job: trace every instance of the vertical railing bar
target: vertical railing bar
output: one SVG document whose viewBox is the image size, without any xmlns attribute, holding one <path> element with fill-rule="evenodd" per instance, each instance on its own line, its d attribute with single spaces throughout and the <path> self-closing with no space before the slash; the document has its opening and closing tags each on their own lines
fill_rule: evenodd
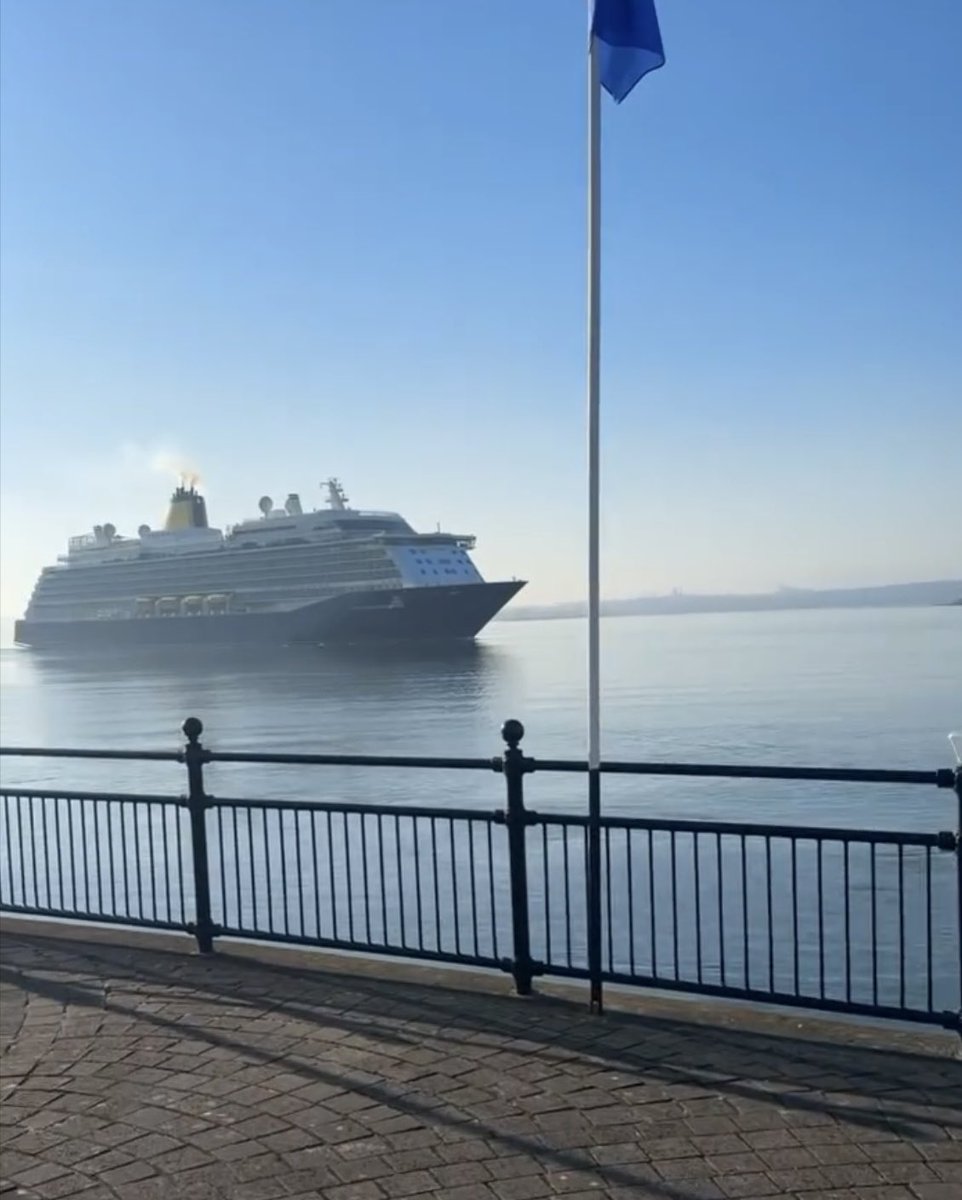
<svg viewBox="0 0 962 1200">
<path fill-rule="evenodd" d="M 40 900 L 40 867 L 37 862 L 37 836 L 36 819 L 34 815 L 36 804 L 40 802 L 40 820 L 43 827 L 44 819 L 43 796 L 29 796 L 26 800 L 26 813 L 28 820 L 30 847 L 30 860 L 34 874 L 34 908 L 42 907 Z M 47 830 L 45 825 L 43 831 L 43 874 L 47 881 L 47 889 L 49 894 L 49 880 L 50 874 L 47 845 Z M 20 868 L 24 875 L 24 906 L 26 903 L 26 861 L 20 852 Z"/>
<path fill-rule="evenodd" d="M 634 897 L 632 865 L 633 861 L 632 852 L 632 831 L 629 827 L 626 831 L 625 845 L 626 849 L 626 871 L 628 906 L 629 969 L 631 976 L 635 975 L 635 939 L 634 916 Z"/>
<path fill-rule="evenodd" d="M 654 872 L 653 829 L 647 829 L 648 870 L 649 910 L 649 917 L 651 948 L 652 976 L 657 979 L 658 971 L 657 927 L 656 918 L 656 896 Z"/>
<path fill-rule="evenodd" d="M 486 827 L 487 835 L 489 888 L 491 919 L 493 952 L 495 959 L 499 959 L 498 925 L 495 892 L 493 857 L 493 824 L 488 820 Z"/>
<path fill-rule="evenodd" d="M 448 819 L 449 835 L 449 847 L 451 866 L 451 883 L 453 903 L 454 930 L 455 940 L 455 951 L 460 956 L 461 952 L 460 929 L 460 918 L 455 847 L 454 826 L 454 820 Z"/>
<path fill-rule="evenodd" d="M 114 846 L 112 812 L 111 802 L 107 802 L 105 806 L 106 810 L 107 836 L 107 856 L 110 868 L 110 884 L 111 906 L 112 915 L 117 916 L 116 881 L 116 867 L 114 853 Z"/>
<path fill-rule="evenodd" d="M 297 871 L 297 879 L 296 884 L 298 900 L 299 929 L 298 935 L 301 939 L 305 939 L 305 920 L 304 889 L 306 881 L 303 868 L 302 841 L 301 831 L 302 827 L 302 813 L 295 809 L 293 815 L 295 846 L 295 859 Z"/>
<path fill-rule="evenodd" d="M 412 819 L 412 831 L 415 867 L 415 884 L 416 912 L 418 943 L 418 950 L 424 950 L 423 933 L 422 889 L 420 863 L 420 851 L 418 831 L 418 822 L 419 818 L 415 815 Z"/>
<path fill-rule="evenodd" d="M 471 909 L 472 915 L 473 957 L 478 957 L 480 952 L 479 947 L 479 933 L 477 903 L 477 868 L 475 838 L 475 827 L 476 823 L 474 819 L 467 821 L 469 848 Z"/>
<path fill-rule="evenodd" d="M 96 895 L 99 907 L 98 912 L 103 915 L 105 908 L 102 849 L 102 840 L 100 824 L 100 802 L 93 800 L 92 805 L 94 828 L 94 838 L 93 851 L 97 874 L 97 882 Z"/>
<path fill-rule="evenodd" d="M 26 898 L 26 863 L 24 855 L 24 848 L 22 828 L 23 818 L 22 819 L 23 797 L 19 795 L 10 799 L 15 800 L 16 812 L 17 842 L 18 847 L 17 860 L 19 868 L 18 874 L 20 887 L 20 906 L 25 907 L 27 903 Z M 11 902 L 16 904 L 16 895 L 13 886 L 11 892 Z"/>
<path fill-rule="evenodd" d="M 773 994 L 775 990 L 774 979 L 774 945 L 773 912 L 772 878 L 771 869 L 771 837 L 766 834 L 765 839 L 766 869 L 767 914 L 768 957 L 769 979 L 769 992 Z"/>
<path fill-rule="evenodd" d="M 726 927 L 725 914 L 725 897 L 723 867 L 723 859 L 720 834 L 716 833 L 715 837 L 716 853 L 716 862 L 719 933 L 719 960 L 720 980 L 722 987 L 727 985 L 725 934 Z"/>
<path fill-rule="evenodd" d="M 385 866 L 384 843 L 384 815 L 379 813 L 377 817 L 378 857 L 380 884 L 382 929 L 382 944 L 386 946 L 389 942 L 388 927 L 388 915 L 386 895 L 387 884 Z"/>
<path fill-rule="evenodd" d="M 819 999 L 825 999 L 825 954 L 824 931 L 824 917 L 823 864 L 824 842 L 820 840 L 816 842 L 817 898 L 817 932 L 819 963 Z"/>
<path fill-rule="evenodd" d="M 24 811 L 25 797 L 18 795 L 16 799 L 16 816 L 18 847 L 18 857 L 21 897 L 21 907 L 27 907 L 27 893 L 26 889 L 27 869 L 27 861 L 24 843 Z"/>
<path fill-rule="evenodd" d="M 407 939 L 405 909 L 405 894 L 404 879 L 402 869 L 402 857 L 400 832 L 401 828 L 399 814 L 394 813 L 394 820 L 397 876 L 398 882 L 399 901 L 400 939 L 402 948 L 407 948 Z"/>
<path fill-rule="evenodd" d="M 237 924 L 236 928 L 241 931 L 245 925 L 243 911 L 241 869 L 241 855 L 239 829 L 239 811 L 237 807 L 233 807 L 231 811 L 232 821 L 232 835 L 234 854 L 234 881 L 236 900 Z"/>
<path fill-rule="evenodd" d="M 8 897 L 8 902 L 11 906 L 15 906 L 15 898 L 13 888 L 13 846 L 11 840 L 9 814 L 11 796 L 2 796 L 3 811 L 4 843 L 6 850 L 6 870 L 8 885 L 7 893 Z"/>
<path fill-rule="evenodd" d="M 926 955 L 927 977 L 927 1011 L 931 1013 L 933 1009 L 933 910 L 931 878 L 932 848 L 927 846 L 925 860 L 926 916 Z M 962 927 L 958 934 L 962 939 Z"/>
<path fill-rule="evenodd" d="M 360 826 L 361 840 L 362 874 L 362 881 L 364 905 L 364 921 L 366 936 L 366 945 L 372 945 L 370 917 L 370 897 L 367 832 L 367 814 L 361 813 L 358 816 Z"/>
<path fill-rule="evenodd" d="M 437 837 L 437 817 L 430 817 L 432 876 L 435 926 L 435 948 L 439 953 L 441 950 L 440 898 L 439 890 Z"/>
<path fill-rule="evenodd" d="M 261 809 L 262 823 L 262 842 L 264 850 L 266 897 L 268 932 L 272 934 L 275 932 L 274 925 L 274 890 L 272 884 L 272 868 L 268 830 L 267 809 Z"/>
<path fill-rule="evenodd" d="M 134 849 L 137 891 L 137 915 L 140 920 L 144 920 L 144 897 L 142 851 L 141 843 L 139 810 L 141 806 L 135 802 L 133 806 L 133 816 L 132 825 L 134 840 Z M 73 845 L 72 830 L 71 832 L 71 846 Z"/>
<path fill-rule="evenodd" d="M 877 843 L 869 843 L 870 859 L 871 924 L 872 977 L 873 981 L 873 1005 L 878 1006 L 878 960 L 877 920 L 876 869 Z"/>
<path fill-rule="evenodd" d="M 310 813 L 312 857 L 315 899 L 315 939 L 319 940 L 321 936 L 321 915 L 320 896 L 319 863 L 317 844 L 317 822 L 318 814 L 315 810 Z"/>
<path fill-rule="evenodd" d="M 748 902 L 747 867 L 747 837 L 743 834 L 739 837 L 740 855 L 742 906 L 743 965 L 743 985 L 746 990 L 750 988 L 750 948 Z"/>
<path fill-rule="evenodd" d="M 605 876 L 605 908 L 607 928 L 608 971 L 614 971 L 615 967 L 613 929 L 611 855 L 610 845 L 611 831 L 609 827 L 604 828 Z"/>
<path fill-rule="evenodd" d="M 167 842 L 167 808 L 157 809 L 157 817 L 161 824 L 161 843 L 163 850 L 163 864 L 161 870 L 162 889 L 167 892 L 165 910 L 168 921 L 170 917 L 170 851 Z M 153 915 L 155 920 L 161 920 L 160 910 Z M 110 816 L 108 811 L 108 822 Z"/>
<path fill-rule="evenodd" d="M 166 887 L 166 901 L 167 921 L 173 923 L 173 877 L 171 865 L 170 842 L 170 825 L 178 820 L 179 813 L 162 806 L 159 813 L 163 832 L 164 858 L 164 876 Z M 175 845 L 179 856 L 179 838 L 175 838 Z M 221 847 L 221 858 L 223 857 Z"/>
<path fill-rule="evenodd" d="M 60 812 L 61 800 L 56 798 L 53 808 L 54 816 L 55 844 L 58 878 L 58 906 L 61 911 L 66 911 L 66 906 L 64 900 L 64 887 L 62 853 L 62 842 Z M 8 842 L 8 855 L 9 853 L 9 840 Z"/>
<path fill-rule="evenodd" d="M 249 806 L 246 810 L 248 841 L 251 896 L 253 931 L 257 931 L 259 928 L 255 863 L 255 854 L 253 840 L 253 823 L 252 810 Z"/>
<path fill-rule="evenodd" d="M 798 897 L 798 875 L 797 868 L 798 838 L 792 837 L 790 842 L 792 855 L 791 860 L 791 882 L 793 921 L 793 972 L 794 994 L 799 995 L 800 985 L 799 914 Z"/>
<path fill-rule="evenodd" d="M 218 805 L 215 810 L 216 816 L 218 847 L 219 869 L 221 892 L 221 920 L 224 926 L 229 926 L 229 919 L 227 889 L 227 875 L 225 857 L 224 825 L 225 811 L 223 807 Z"/>
<path fill-rule="evenodd" d="M 342 815 L 345 850 L 345 865 L 347 881 L 348 927 L 349 940 L 354 943 L 354 913 L 353 874 L 350 847 L 350 830 L 348 816 L 346 812 Z"/>
<path fill-rule="evenodd" d="M 128 852 L 127 831 L 127 819 L 128 811 L 126 805 L 119 805 L 120 829 L 120 845 L 122 872 L 122 882 L 124 902 L 124 915 L 128 917 L 132 915 L 131 910 Z"/>
<path fill-rule="evenodd" d="M 40 823 L 43 836 L 43 847 L 44 875 L 46 902 L 44 906 L 49 909 L 53 907 L 52 903 L 49 844 L 47 833 L 47 807 L 42 796 L 39 800 Z"/>
<path fill-rule="evenodd" d="M 290 898 L 288 886 L 287 853 L 287 843 L 284 825 L 284 816 L 288 814 L 285 809 L 276 809 L 278 840 L 281 862 L 281 878 L 283 903 L 282 912 L 284 924 L 284 936 L 290 936 Z"/>
<path fill-rule="evenodd" d="M 154 830 L 153 807 L 150 803 L 145 803 L 148 835 L 148 855 L 150 870 L 151 910 L 151 920 L 156 921 L 158 913 L 156 890 L 156 862 L 154 842 Z"/>
<path fill-rule="evenodd" d="M 190 815 L 182 809 L 178 809 L 175 815 L 175 826 L 177 830 L 177 838 L 178 852 L 177 856 L 178 882 L 180 905 L 180 924 L 186 927 L 188 923 L 187 899 L 186 890 L 186 875 L 184 863 L 185 855 L 191 851 L 192 847 L 184 836 L 185 820 L 189 828 Z"/>
<path fill-rule="evenodd" d="M 11 905 L 15 905 L 14 877 L 13 872 L 13 846 L 11 834 L 10 809 L 14 796 L 3 796 L 3 807 L 5 838 L 7 850 L 6 862 L 9 891 L 9 901 Z"/>
<path fill-rule="evenodd" d="M 845 940 L 846 980 L 846 1002 L 851 1004 L 851 983 L 852 973 L 851 950 L 850 878 L 850 853 L 851 843 L 846 840 L 844 846 L 843 882 L 844 894 L 844 918 Z"/>
<path fill-rule="evenodd" d="M 103 834 L 98 832 L 96 846 L 98 878 L 101 912 L 107 913 L 107 900 L 110 890 L 110 880 L 105 881 L 103 877 L 105 865 L 109 868 L 109 872 L 112 877 L 113 866 L 109 851 L 110 839 L 110 807 L 109 802 L 101 801 L 103 817 L 107 827 L 105 840 Z M 98 802 L 94 802 L 95 812 L 98 808 Z"/>
<path fill-rule="evenodd" d="M 541 826 L 542 838 L 542 868 L 543 880 L 546 959 L 548 964 L 553 963 L 551 936 L 550 878 L 548 862 L 548 848 L 547 823 L 543 822 Z"/>
<path fill-rule="evenodd" d="M 33 899 L 33 908 L 39 908 L 38 871 L 36 845 L 37 841 L 35 827 L 34 809 L 35 805 L 35 797 L 30 795 L 27 806 L 29 829 L 29 838 L 32 869 Z"/>
<path fill-rule="evenodd" d="M 899 939 L 899 983 L 900 1007 L 903 1011 L 906 1006 L 905 936 L 904 891 L 904 846 L 899 842 L 898 849 L 898 917 Z"/>
<path fill-rule="evenodd" d="M 703 959 L 702 936 L 700 872 L 700 842 L 698 832 L 693 832 L 692 837 L 693 868 L 694 888 L 694 903 L 696 946 L 696 961 L 697 979 L 699 984 L 703 984 Z"/>
<path fill-rule="evenodd" d="M 328 857 L 328 871 L 331 894 L 332 924 L 332 931 L 335 941 L 339 938 L 339 930 L 337 896 L 335 868 L 333 845 L 333 826 L 331 810 L 326 810 L 326 826 Z"/>
<path fill-rule="evenodd" d="M 569 842 L 570 826 L 562 825 L 563 839 L 563 868 L 565 923 L 565 933 L 566 965 L 570 968 L 572 964 L 572 955 L 571 951 L 572 941 L 571 909 L 570 898 L 570 867 Z"/>
<path fill-rule="evenodd" d="M 671 830 L 670 836 L 671 856 L 671 901 L 672 923 L 674 967 L 674 979 L 678 980 L 680 976 L 679 969 L 679 948 L 678 925 L 677 892 L 677 864 L 676 857 L 677 851 L 675 830 Z"/>
</svg>

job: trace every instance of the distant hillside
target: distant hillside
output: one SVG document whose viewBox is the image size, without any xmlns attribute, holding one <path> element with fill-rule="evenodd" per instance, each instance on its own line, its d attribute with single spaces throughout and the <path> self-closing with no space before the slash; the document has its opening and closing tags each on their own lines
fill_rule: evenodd
<svg viewBox="0 0 962 1200">
<path fill-rule="evenodd" d="M 602 602 L 602 612 L 605 616 L 650 615 L 768 611 L 826 608 L 896 607 L 942 605 L 962 605 L 962 580 L 938 580 L 934 581 L 858 588 L 815 590 L 787 588 L 771 593 L 745 594 L 674 594 L 655 597 L 640 597 Z M 515 620 L 582 617 L 586 614 L 583 601 L 547 606 L 515 607 L 504 612 L 504 619 Z"/>
</svg>

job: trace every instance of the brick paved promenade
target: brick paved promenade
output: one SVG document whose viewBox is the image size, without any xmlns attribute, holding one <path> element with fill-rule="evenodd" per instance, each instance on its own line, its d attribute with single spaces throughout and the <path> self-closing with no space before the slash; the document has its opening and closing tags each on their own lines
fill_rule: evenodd
<svg viewBox="0 0 962 1200">
<path fill-rule="evenodd" d="M 631 1000 L 635 1009 L 592 1018 L 580 1003 L 554 997 L 522 1001 L 508 996 L 506 981 L 323 958 L 220 954 L 205 960 L 142 940 L 138 946 L 55 939 L 5 933 L 0 981 L 3 1089 L 0 1197 L 271 1200 L 277 1198 L 344 1200 L 445 1197 L 455 1200 L 535 1200 L 540 1197 L 676 1200 L 778 1196 L 847 1200 L 958 1200 L 962 1195 L 962 1067 L 951 1037 L 914 1035 L 698 1006 Z"/>
</svg>

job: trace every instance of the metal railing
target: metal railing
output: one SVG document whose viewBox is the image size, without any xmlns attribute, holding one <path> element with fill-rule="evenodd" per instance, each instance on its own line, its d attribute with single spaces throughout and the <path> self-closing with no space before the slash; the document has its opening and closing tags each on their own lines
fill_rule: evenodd
<svg viewBox="0 0 962 1200">
<path fill-rule="evenodd" d="M 603 762 L 601 776 L 673 776 L 941 788 L 955 791 L 951 829 L 906 832 L 829 826 L 532 811 L 525 803 L 525 780 L 531 773 L 588 773 L 583 761 L 532 759 L 521 750 L 521 723 L 505 722 L 503 754 L 494 759 L 228 752 L 204 747 L 200 720 L 189 718 L 183 751 L 155 752 L 6 747 L 0 753 L 25 757 L 176 762 L 187 766 L 186 796 L 5 787 L 0 790 L 0 911 L 189 932 L 207 954 L 218 937 L 257 939 L 503 969 L 525 995 L 539 974 L 588 980 L 598 1004 L 606 982 L 960 1027 L 962 1003 L 962 770 L 898 771 L 673 763 Z M 205 791 L 205 767 L 210 763 L 259 764 L 500 773 L 505 783 L 505 806 L 491 810 L 420 805 L 213 797 Z"/>
</svg>

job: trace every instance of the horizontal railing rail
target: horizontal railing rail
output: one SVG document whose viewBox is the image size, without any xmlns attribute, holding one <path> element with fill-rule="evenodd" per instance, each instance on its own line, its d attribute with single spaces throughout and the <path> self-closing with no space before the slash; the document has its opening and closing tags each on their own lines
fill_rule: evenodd
<svg viewBox="0 0 962 1200">
<path fill-rule="evenodd" d="M 602 760 L 599 766 L 600 774 L 616 774 L 719 778 L 934 786 L 950 790 L 956 786 L 956 772 L 951 768 L 939 768 L 931 771 L 863 768 L 832 768 L 763 764 L 701 763 L 645 761 L 633 762 Z M 204 748 L 204 762 L 229 764 L 376 767 L 405 769 L 503 771 L 503 758 L 344 754 L 319 754 L 274 752 L 220 751 Z M 122 750 L 78 748 L 0 746 L 0 756 L 81 759 L 186 762 L 185 751 Z M 588 773 L 589 768 L 586 760 L 526 758 L 526 773 Z"/>
<path fill-rule="evenodd" d="M 1 746 L 0 756 L 58 759 L 124 760 L 131 761 L 165 761 L 182 764 L 185 760 L 184 751 L 128 750 L 120 750 L 101 748 L 52 748 L 9 746 Z"/>
<path fill-rule="evenodd" d="M 950 767 L 931 771 L 855 768 L 831 768 L 745 764 L 657 762 L 626 762 L 602 760 L 598 769 L 601 774 L 617 774 L 750 779 L 791 780 L 818 782 L 865 783 L 916 785 L 930 785 L 950 789 L 955 787 L 955 773 Z M 531 771 L 587 773 L 589 769 L 587 762 L 575 760 L 551 760 L 531 759 Z"/>
<path fill-rule="evenodd" d="M 525 804 L 526 775 L 589 773 L 581 760 L 531 758 L 521 751 L 521 723 L 505 723 L 506 751 L 493 758 L 216 751 L 201 744 L 202 723 L 188 719 L 184 749 L 171 751 L 2 747 L 5 757 L 170 762 L 186 766 L 187 786 L 182 795 L 7 785 L 0 789 L 0 910 L 15 914 L 187 931 L 207 953 L 218 937 L 264 940 L 506 970 L 524 995 L 539 975 L 588 980 L 599 1008 L 603 982 L 959 1027 L 962 1004 L 962 769 L 925 771 L 665 762 L 602 762 L 598 776 L 663 776 L 954 789 L 956 802 L 941 827 L 909 830 L 772 821 L 603 813 L 590 804 L 585 812 L 541 811 Z M 205 768 L 215 764 L 496 772 L 504 777 L 505 802 L 494 808 L 331 799 L 213 796 L 205 791 Z"/>
</svg>

